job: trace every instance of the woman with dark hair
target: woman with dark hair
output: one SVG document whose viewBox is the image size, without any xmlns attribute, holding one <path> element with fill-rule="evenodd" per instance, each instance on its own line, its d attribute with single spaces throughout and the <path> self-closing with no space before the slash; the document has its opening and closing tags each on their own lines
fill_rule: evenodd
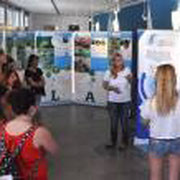
<svg viewBox="0 0 180 180">
<path fill-rule="evenodd" d="M 57 149 L 58 149 L 57 145 L 50 132 L 44 127 L 33 123 L 32 117 L 29 112 L 35 109 L 35 96 L 30 89 L 21 89 L 12 91 L 9 97 L 9 101 L 12 106 L 12 109 L 15 114 L 16 115 L 14 119 L 4 125 L 3 129 L 0 133 L 2 138 L 3 137 L 5 142 L 5 146 L 8 151 L 12 154 L 14 154 L 21 142 L 25 142 L 20 146 L 20 150 L 16 154 L 16 158 L 15 162 L 18 169 L 18 175 L 19 175 L 18 179 L 29 180 L 29 179 L 38 180 L 48 180 L 48 167 L 47 160 L 45 155 L 47 151 L 53 155 L 57 154 Z M 10 163 L 6 164 L 4 158 L 6 157 L 1 157 L 0 168 L 0 174 L 5 175 L 9 173 L 8 171 L 11 165 Z"/>
<path fill-rule="evenodd" d="M 39 68 L 38 67 L 38 61 L 39 57 L 38 56 L 33 54 L 34 55 L 30 55 L 28 62 L 28 66 L 25 72 L 25 80 L 28 86 L 36 96 L 36 101 L 37 105 L 39 105 L 41 98 L 42 95 L 45 95 L 45 81 L 44 79 L 42 70 Z"/>
<path fill-rule="evenodd" d="M 6 66 L 7 72 L 9 71 L 12 71 L 16 69 L 16 67 L 15 60 L 9 55 L 7 55 L 7 65 L 6 63 L 7 68 Z"/>
<path fill-rule="evenodd" d="M 0 127 L 6 120 L 5 113 L 4 112 L 4 108 L 3 108 L 6 104 L 6 97 L 8 89 L 4 86 L 0 84 Z"/>
<path fill-rule="evenodd" d="M 7 63 L 7 55 L 5 53 L 1 52 L 0 55 L 0 82 L 1 84 L 4 80 L 6 72 L 5 71 L 5 67 Z"/>
<path fill-rule="evenodd" d="M 7 89 L 6 96 L 8 96 L 12 90 L 16 90 L 21 88 L 21 83 L 18 75 L 16 71 L 14 70 L 9 70 L 11 71 L 7 72 L 5 79 L 3 83 L 4 85 Z M 6 120 L 11 120 L 13 118 L 13 114 L 11 105 L 7 102 L 5 104 L 4 102 L 3 108 L 4 114 L 6 118 Z"/>
<path fill-rule="evenodd" d="M 104 89 L 108 91 L 108 111 L 110 116 L 111 124 L 111 143 L 106 146 L 108 148 L 115 148 L 117 143 L 118 135 L 118 124 L 120 118 L 122 135 L 122 140 L 121 144 L 119 148 L 123 149 L 128 145 L 129 141 L 129 117 L 130 105 L 131 97 L 130 93 L 131 89 L 130 82 L 132 75 L 129 69 L 124 67 L 124 64 L 122 56 L 120 53 L 115 53 L 113 56 L 112 61 L 112 65 L 111 70 L 106 72 L 104 79 L 103 84 Z"/>
<path fill-rule="evenodd" d="M 8 72 L 5 79 L 5 86 L 10 90 L 18 89 L 22 86 L 21 85 L 20 79 L 18 73 L 14 70 L 12 70 Z"/>
</svg>

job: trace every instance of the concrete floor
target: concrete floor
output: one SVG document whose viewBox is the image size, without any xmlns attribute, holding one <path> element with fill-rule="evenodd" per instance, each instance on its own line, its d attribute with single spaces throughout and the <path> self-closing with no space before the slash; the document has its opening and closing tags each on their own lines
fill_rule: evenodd
<svg viewBox="0 0 180 180">
<path fill-rule="evenodd" d="M 109 118 L 107 112 L 104 108 L 100 108 L 80 106 L 60 106 L 58 107 L 48 108 L 46 107 L 41 109 L 41 116 L 44 123 L 49 127 L 52 132 L 54 136 L 58 141 L 60 146 L 60 154 L 61 158 L 60 167 L 60 177 L 56 174 L 54 170 L 53 162 L 54 161 L 50 160 L 50 180 L 120 180 L 144 180 L 148 179 L 148 174 L 147 161 L 145 157 L 139 152 L 135 148 L 131 147 L 127 151 L 120 152 L 117 150 L 105 150 L 104 145 L 108 142 L 109 136 Z"/>
</svg>

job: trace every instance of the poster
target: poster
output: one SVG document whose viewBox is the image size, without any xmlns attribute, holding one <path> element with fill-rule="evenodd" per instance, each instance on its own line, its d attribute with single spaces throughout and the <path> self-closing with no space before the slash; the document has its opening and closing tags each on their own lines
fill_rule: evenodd
<svg viewBox="0 0 180 180">
<path fill-rule="evenodd" d="M 55 32 L 52 39 L 52 43 L 54 47 L 54 55 L 55 53 L 54 65 L 60 68 L 60 69 L 64 69 L 69 70 L 71 69 L 72 60 L 73 40 L 73 34 L 70 32 Z"/>
<path fill-rule="evenodd" d="M 130 32 L 111 32 L 113 33 L 109 33 L 108 48 L 109 65 L 111 65 L 111 60 L 114 53 L 118 53 L 122 54 L 122 55 L 124 62 L 125 66 L 129 68 L 130 69 L 132 69 L 132 33 Z"/>
<path fill-rule="evenodd" d="M 157 66 L 159 65 L 168 63 L 173 65 L 175 67 L 177 76 L 177 82 L 178 90 L 180 87 L 180 60 L 179 62 L 180 53 L 179 48 L 180 50 L 180 33 L 175 31 L 169 31 L 147 30 L 149 31 L 139 32 L 140 39 L 139 37 L 139 55 L 138 59 L 139 59 L 138 65 L 139 63 L 138 70 L 138 94 L 139 92 L 138 104 L 139 106 L 154 95 L 155 91 L 155 74 Z M 140 138 L 148 138 L 149 134 L 149 131 L 147 127 L 143 125 L 143 118 L 141 117 L 141 113 L 139 108 L 138 108 L 137 131 L 137 136 Z"/>
<path fill-rule="evenodd" d="M 91 70 L 96 71 L 105 71 L 107 70 L 109 66 L 108 49 L 108 33 L 106 32 L 92 32 L 91 35 Z"/>
<path fill-rule="evenodd" d="M 91 46 L 91 34 L 88 32 L 84 33 L 82 32 L 80 33 L 76 33 L 75 36 L 75 67 L 75 71 L 78 72 L 90 72 L 91 53 L 90 44 Z"/>
<path fill-rule="evenodd" d="M 40 64 L 39 62 L 40 67 L 43 70 L 46 83 L 46 87 L 45 88 L 46 92 L 46 96 L 43 97 L 41 105 L 47 106 L 70 103 L 71 100 L 71 51 L 72 50 L 68 49 L 71 42 L 68 35 L 63 33 L 54 32 L 38 31 L 40 32 L 36 32 L 36 37 L 37 53 L 40 59 Z M 67 57 L 68 59 L 65 58 Z"/>
<path fill-rule="evenodd" d="M 75 85 L 76 89 L 75 94 L 75 101 L 76 103 L 92 105 L 101 106 L 106 106 L 107 100 L 107 91 L 103 89 L 102 84 L 105 73 L 110 67 L 111 65 L 111 58 L 113 53 L 118 52 L 123 54 L 125 66 L 130 68 L 131 70 L 132 64 L 132 33 L 128 32 L 115 33 L 99 32 L 93 32 L 91 35 L 91 68 L 89 73 L 76 72 L 75 77 Z M 128 46 L 126 50 L 124 47 L 124 42 L 128 40 Z"/>
</svg>

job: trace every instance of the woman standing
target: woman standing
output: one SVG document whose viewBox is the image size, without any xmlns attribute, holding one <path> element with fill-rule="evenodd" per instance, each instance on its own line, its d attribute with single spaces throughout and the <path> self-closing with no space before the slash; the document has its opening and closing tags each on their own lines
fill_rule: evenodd
<svg viewBox="0 0 180 180">
<path fill-rule="evenodd" d="M 5 72 L 6 74 L 5 70 L 5 66 L 7 62 L 7 55 L 4 53 L 0 53 L 0 83 L 2 83 L 4 81 L 5 77 Z"/>
<path fill-rule="evenodd" d="M 108 111 L 110 116 L 111 124 L 111 143 L 105 146 L 108 148 L 113 148 L 116 146 L 118 137 L 118 124 L 120 118 L 122 135 L 122 140 L 121 144 L 119 148 L 121 149 L 128 145 L 129 137 L 129 118 L 128 120 L 129 114 L 131 97 L 130 92 L 131 90 L 130 81 L 132 77 L 131 73 L 129 69 L 124 67 L 124 64 L 122 56 L 120 53 L 116 53 L 113 55 L 112 62 L 112 66 L 111 70 L 106 72 L 104 79 L 103 84 L 104 89 L 108 91 Z"/>
<path fill-rule="evenodd" d="M 42 70 L 39 68 L 38 67 L 38 61 L 39 57 L 35 55 L 30 55 L 28 63 L 28 66 L 25 72 L 25 79 L 28 86 L 36 96 L 36 104 L 39 105 L 41 100 L 41 96 L 44 95 L 45 95 L 45 81 L 44 79 Z"/>
<path fill-rule="evenodd" d="M 145 119 L 150 120 L 150 139 L 149 152 L 150 178 L 152 180 L 162 180 L 163 170 L 163 162 L 167 156 L 169 164 L 169 180 L 179 180 L 180 164 L 180 101 L 179 94 L 176 88 L 176 75 L 175 70 L 173 66 L 168 64 L 158 66 L 156 74 L 156 90 L 155 94 L 153 98 L 146 101 L 141 107 L 141 116 Z"/>
</svg>

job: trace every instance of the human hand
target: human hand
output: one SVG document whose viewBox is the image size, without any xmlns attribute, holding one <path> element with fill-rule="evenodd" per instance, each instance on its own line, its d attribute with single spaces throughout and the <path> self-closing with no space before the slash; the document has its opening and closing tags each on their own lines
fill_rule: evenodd
<svg viewBox="0 0 180 180">
<path fill-rule="evenodd" d="M 132 78 L 132 74 L 130 74 L 125 77 L 127 80 L 131 80 Z"/>
<path fill-rule="evenodd" d="M 118 89 L 120 88 L 114 87 L 113 86 L 113 91 L 118 94 L 119 94 L 122 92 Z"/>
<path fill-rule="evenodd" d="M 33 118 L 37 113 L 38 112 L 38 108 L 35 106 L 31 106 L 28 112 L 28 115 Z"/>
</svg>

